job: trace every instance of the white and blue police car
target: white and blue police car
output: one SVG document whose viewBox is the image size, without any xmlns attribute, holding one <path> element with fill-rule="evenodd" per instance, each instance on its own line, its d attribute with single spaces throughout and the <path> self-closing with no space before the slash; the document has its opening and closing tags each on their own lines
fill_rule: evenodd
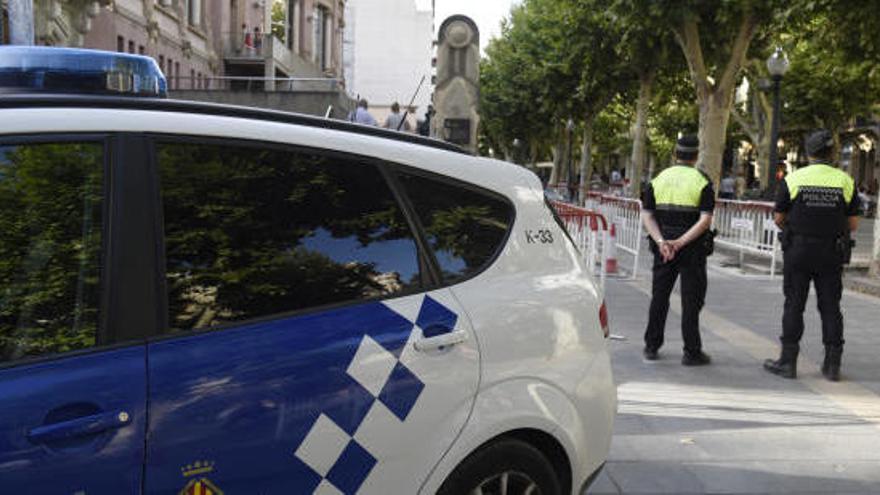
<svg viewBox="0 0 880 495">
<path fill-rule="evenodd" d="M 30 47 L 1 47 L 0 52 L 0 493 L 5 494 L 449 494 L 580 494 L 601 469 L 609 449 L 616 397 L 606 345 L 607 325 L 602 297 L 577 251 L 547 205 L 538 178 L 520 167 L 470 156 L 440 141 L 332 120 L 271 111 L 168 100 L 165 79 L 152 59 L 97 51 Z"/>
</svg>

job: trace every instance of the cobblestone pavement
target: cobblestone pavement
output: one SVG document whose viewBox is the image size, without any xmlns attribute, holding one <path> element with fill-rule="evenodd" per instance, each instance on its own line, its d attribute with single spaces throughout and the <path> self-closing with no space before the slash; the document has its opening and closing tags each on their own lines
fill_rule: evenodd
<svg viewBox="0 0 880 495">
<path fill-rule="evenodd" d="M 766 276 L 742 275 L 738 268 L 721 268 L 720 257 L 713 257 L 707 302 L 701 321 L 705 350 L 712 355 L 713 365 L 702 368 L 681 367 L 680 302 L 674 294 L 661 361 L 647 363 L 641 355 L 650 289 L 650 273 L 646 256 L 639 280 L 609 279 L 605 292 L 613 331 L 627 340 L 610 342 L 619 394 L 619 409 L 611 453 L 605 470 L 589 493 L 603 494 L 790 493 L 880 494 L 880 358 L 880 299 L 851 292 L 844 294 L 843 308 L 846 320 L 843 383 L 826 382 L 818 369 L 823 353 L 819 320 L 813 295 L 805 313 L 806 327 L 798 380 L 785 380 L 763 372 L 761 364 L 765 358 L 777 357 L 782 308 L 781 277 L 771 282 Z"/>
</svg>

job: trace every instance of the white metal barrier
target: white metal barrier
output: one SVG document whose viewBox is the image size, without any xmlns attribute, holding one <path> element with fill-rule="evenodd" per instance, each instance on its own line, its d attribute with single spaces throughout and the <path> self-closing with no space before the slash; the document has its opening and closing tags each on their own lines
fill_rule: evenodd
<svg viewBox="0 0 880 495">
<path fill-rule="evenodd" d="M 594 211 L 557 201 L 552 201 L 553 206 L 582 255 L 592 274 L 599 276 L 601 290 L 604 292 L 607 275 L 605 257 L 609 241 L 608 232 L 608 224 L 606 218 Z"/>
<path fill-rule="evenodd" d="M 591 192 L 587 194 L 585 201 L 585 208 L 600 212 L 611 224 L 616 226 L 616 247 L 628 253 L 633 255 L 632 278 L 636 278 L 638 273 L 641 245 L 644 235 L 643 226 L 641 220 L 641 200 Z"/>
<path fill-rule="evenodd" d="M 777 236 L 778 229 L 773 219 L 774 204 L 768 202 L 721 200 L 717 200 L 715 209 L 713 226 L 718 232 L 715 242 L 738 250 L 741 267 L 746 253 L 770 258 L 770 275 L 771 279 L 775 277 L 778 255 L 780 249 Z"/>
</svg>

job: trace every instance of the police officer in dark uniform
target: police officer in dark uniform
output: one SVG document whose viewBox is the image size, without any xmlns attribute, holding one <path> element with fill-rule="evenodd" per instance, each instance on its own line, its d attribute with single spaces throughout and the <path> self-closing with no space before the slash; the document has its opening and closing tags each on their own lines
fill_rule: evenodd
<svg viewBox="0 0 880 495">
<path fill-rule="evenodd" d="M 677 278 L 681 275 L 682 329 L 684 345 L 683 365 L 690 366 L 710 364 L 710 357 L 703 352 L 699 328 L 699 314 L 704 304 L 707 287 L 706 260 L 708 253 L 707 242 L 711 242 L 710 229 L 715 202 L 715 195 L 711 181 L 705 174 L 694 167 L 698 154 L 698 139 L 694 136 L 684 136 L 677 141 L 675 152 L 676 164 L 660 173 L 646 188 L 643 198 L 642 220 L 649 235 L 654 256 L 652 297 L 645 339 L 644 357 L 648 360 L 658 360 L 658 352 L 664 341 L 664 330 L 669 307 L 669 298 Z"/>
<path fill-rule="evenodd" d="M 782 230 L 782 247 L 784 251 L 784 279 L 783 286 L 785 298 L 781 354 L 779 360 L 766 360 L 764 366 L 767 371 L 786 378 L 796 378 L 796 366 L 800 342 L 804 329 L 803 316 L 811 280 L 815 286 L 821 319 L 825 357 L 822 369 L 823 376 L 832 381 L 839 381 L 843 339 L 843 319 L 840 307 L 842 292 L 842 265 L 848 263 L 851 250 L 850 233 L 858 227 L 859 197 L 855 192 L 854 181 L 848 174 L 831 166 L 833 139 L 831 133 L 822 129 L 809 135 L 804 145 L 811 164 L 792 173 L 781 182 L 777 192 L 775 221 Z"/>
</svg>

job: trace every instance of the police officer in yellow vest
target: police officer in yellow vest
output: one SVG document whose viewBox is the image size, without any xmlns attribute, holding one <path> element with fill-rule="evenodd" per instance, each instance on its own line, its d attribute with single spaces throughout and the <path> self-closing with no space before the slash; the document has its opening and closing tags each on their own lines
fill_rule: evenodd
<svg viewBox="0 0 880 495">
<path fill-rule="evenodd" d="M 784 271 L 783 285 L 785 300 L 781 339 L 782 348 L 779 360 L 767 360 L 763 365 L 768 372 L 787 378 L 796 378 L 796 364 L 799 351 L 799 343 L 804 330 L 803 316 L 811 280 L 815 286 L 821 319 L 825 357 L 821 372 L 827 379 L 837 382 L 840 378 L 840 367 L 843 344 L 843 319 L 840 307 L 842 292 L 842 265 L 847 262 L 850 248 L 849 233 L 858 227 L 859 197 L 854 192 L 854 180 L 844 172 L 831 166 L 833 143 L 832 134 L 824 129 L 809 135 L 804 144 L 811 164 L 794 172 L 782 181 L 777 192 L 775 222 L 783 229 Z"/>
<path fill-rule="evenodd" d="M 683 365 L 690 366 L 710 364 L 710 357 L 703 352 L 699 328 L 699 314 L 704 304 L 707 287 L 706 260 L 708 254 L 707 239 L 715 203 L 715 194 L 710 179 L 694 167 L 698 154 L 698 139 L 694 136 L 684 136 L 677 141 L 675 152 L 676 164 L 660 173 L 646 188 L 643 197 L 642 220 L 649 235 L 654 256 L 652 297 L 645 337 L 644 357 L 648 360 L 658 360 L 658 352 L 664 341 L 664 330 L 669 307 L 669 298 L 677 278 L 681 275 L 682 332 L 684 344 Z"/>
</svg>

